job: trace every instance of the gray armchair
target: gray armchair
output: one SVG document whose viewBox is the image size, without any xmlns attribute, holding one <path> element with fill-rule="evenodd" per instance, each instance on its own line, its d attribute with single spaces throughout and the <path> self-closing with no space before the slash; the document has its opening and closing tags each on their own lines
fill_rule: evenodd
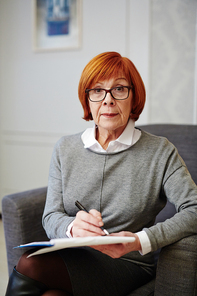
<svg viewBox="0 0 197 296">
<path fill-rule="evenodd" d="M 162 249 L 161 252 L 156 254 L 156 261 L 159 255 L 157 266 L 156 278 L 149 283 L 134 291 L 128 296 L 146 296 L 150 295 L 161 296 L 186 296 L 197 295 L 197 234 L 183 239 L 173 244 Z M 25 249 L 13 249 L 14 246 L 34 241 L 48 240 L 41 224 L 41 219 L 45 203 L 47 188 L 46 187 L 5 196 L 2 201 L 2 213 L 6 244 L 9 275 Z M 167 125 L 163 124 L 159 125 L 151 125 L 141 126 L 140 128 L 153 134 L 167 137 L 178 149 L 180 154 L 185 161 L 195 183 L 197 184 L 197 125 Z M 165 208 L 159 214 L 156 219 L 156 223 L 171 217 L 175 212 L 174 206 L 168 202 Z"/>
</svg>

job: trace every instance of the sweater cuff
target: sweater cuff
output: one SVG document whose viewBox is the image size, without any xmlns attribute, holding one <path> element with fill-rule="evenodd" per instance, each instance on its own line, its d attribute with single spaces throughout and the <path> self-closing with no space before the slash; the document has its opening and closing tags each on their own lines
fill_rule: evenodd
<svg viewBox="0 0 197 296">
<path fill-rule="evenodd" d="M 142 230 L 142 231 L 135 233 L 138 235 L 140 242 L 141 246 L 141 250 L 139 251 L 141 255 L 145 255 L 150 252 L 151 252 L 151 244 L 148 236 L 146 232 Z"/>
<path fill-rule="evenodd" d="M 68 225 L 67 229 L 66 234 L 68 238 L 72 238 L 71 231 L 71 230 L 73 226 L 73 221 Z"/>
</svg>

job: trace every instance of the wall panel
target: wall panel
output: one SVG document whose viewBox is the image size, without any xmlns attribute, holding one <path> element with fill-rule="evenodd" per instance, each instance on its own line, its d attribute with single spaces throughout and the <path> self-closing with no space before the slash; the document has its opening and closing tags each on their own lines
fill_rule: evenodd
<svg viewBox="0 0 197 296">
<path fill-rule="evenodd" d="M 196 86 L 195 75 L 195 61 L 197 53 L 196 48 L 196 27 L 197 21 L 196 17 L 197 7 L 197 0 L 173 0 L 169 1 L 163 0 L 151 0 L 151 25 L 150 48 L 150 91 L 151 95 L 150 100 L 149 118 L 151 123 L 187 123 L 189 124 L 196 123 L 194 116 L 194 111 L 196 107 L 196 97 L 195 90 Z"/>
</svg>

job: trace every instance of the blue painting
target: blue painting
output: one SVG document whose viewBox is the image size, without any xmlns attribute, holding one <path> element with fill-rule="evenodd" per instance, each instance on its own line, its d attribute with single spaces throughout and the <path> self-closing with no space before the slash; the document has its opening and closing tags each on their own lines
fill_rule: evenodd
<svg viewBox="0 0 197 296">
<path fill-rule="evenodd" d="M 69 24 L 70 14 L 69 16 L 70 9 L 69 4 L 69 0 L 47 0 L 47 33 L 49 36 L 52 35 L 60 35 L 69 34 Z"/>
<path fill-rule="evenodd" d="M 34 28 L 33 37 L 34 43 L 33 43 L 35 51 L 68 49 L 76 48 L 80 46 L 81 38 L 81 0 L 34 0 Z"/>
</svg>

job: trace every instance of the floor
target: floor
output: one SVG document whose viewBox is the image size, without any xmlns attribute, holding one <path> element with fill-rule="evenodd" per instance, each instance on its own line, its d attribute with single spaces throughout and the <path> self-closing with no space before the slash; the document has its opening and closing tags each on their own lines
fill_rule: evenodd
<svg viewBox="0 0 197 296">
<path fill-rule="evenodd" d="M 1 218 L 0 221 L 0 296 L 5 296 L 5 293 L 8 280 L 8 272 L 7 265 L 6 250 L 4 237 L 3 224 Z"/>
</svg>

